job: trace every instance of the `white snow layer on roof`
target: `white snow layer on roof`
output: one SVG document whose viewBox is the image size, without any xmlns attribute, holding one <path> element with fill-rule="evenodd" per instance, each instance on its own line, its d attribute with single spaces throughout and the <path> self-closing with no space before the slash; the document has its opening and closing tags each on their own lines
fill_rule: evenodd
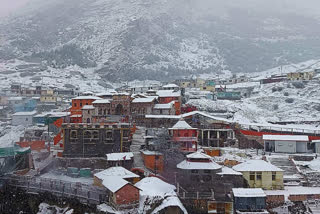
<svg viewBox="0 0 320 214">
<path fill-rule="evenodd" d="M 222 168 L 222 172 L 216 174 L 223 175 L 242 175 L 242 173 L 240 172 L 238 172 L 234 170 L 231 168 L 225 166 L 223 167 Z"/>
<path fill-rule="evenodd" d="M 171 109 L 174 104 L 174 101 L 171 102 L 166 104 L 156 104 L 154 107 L 154 109 Z"/>
<path fill-rule="evenodd" d="M 233 188 L 232 191 L 233 191 L 233 195 L 236 197 L 266 197 L 266 195 L 262 189 L 260 188 Z"/>
<path fill-rule="evenodd" d="M 169 129 L 179 129 L 177 130 L 184 129 L 195 129 L 197 128 L 192 128 L 187 122 L 183 120 L 179 120 L 172 128 Z"/>
<path fill-rule="evenodd" d="M 131 102 L 134 103 L 146 103 L 153 102 L 155 99 L 155 97 L 148 97 L 144 98 L 136 98 Z"/>
<path fill-rule="evenodd" d="M 207 170 L 215 170 L 220 169 L 223 167 L 221 166 L 213 161 L 213 160 L 208 161 L 210 162 L 193 162 L 185 160 L 181 162 L 177 165 L 177 168 L 181 169 L 194 170 L 192 169 Z"/>
<path fill-rule="evenodd" d="M 180 97 L 181 95 L 180 91 L 168 90 L 158 90 L 156 94 L 160 97 Z"/>
<path fill-rule="evenodd" d="M 168 84 L 161 87 L 165 88 L 179 88 L 179 86 L 175 84 Z"/>
<path fill-rule="evenodd" d="M 159 213 L 159 212 L 167 207 L 175 206 L 180 208 L 184 214 L 188 214 L 187 210 L 185 208 L 178 197 L 176 196 L 168 196 L 170 197 L 166 197 L 160 205 L 161 206 L 156 207 L 152 212 L 151 214 L 155 214 Z"/>
<path fill-rule="evenodd" d="M 92 105 L 84 105 L 82 108 L 82 110 L 92 110 L 96 108 Z"/>
<path fill-rule="evenodd" d="M 320 159 L 318 158 L 313 160 L 309 163 L 308 167 L 313 170 L 316 171 L 320 172 Z"/>
<path fill-rule="evenodd" d="M 111 102 L 107 99 L 99 99 L 101 100 L 96 100 L 91 103 L 95 104 L 108 104 Z"/>
<path fill-rule="evenodd" d="M 233 166 L 233 169 L 240 172 L 249 171 L 283 171 L 283 170 L 271 164 L 270 163 L 263 160 L 249 160 L 247 161 L 242 163 L 235 166 Z"/>
<path fill-rule="evenodd" d="M 287 141 L 309 141 L 309 140 L 308 136 L 304 135 L 263 135 L 263 140 L 270 140 Z"/>
<path fill-rule="evenodd" d="M 36 115 L 37 112 L 36 111 L 33 111 L 29 112 L 17 112 L 11 116 L 29 116 Z"/>
<path fill-rule="evenodd" d="M 102 180 L 110 176 L 116 176 L 124 179 L 129 178 L 138 178 L 139 176 L 126 169 L 122 167 L 111 167 L 107 169 L 98 173 L 97 173 L 93 175 Z"/>
<path fill-rule="evenodd" d="M 112 161 L 127 160 L 132 160 L 130 159 L 134 157 L 132 156 L 134 156 L 132 152 L 126 152 L 124 153 L 114 153 L 106 154 L 107 158 L 108 161 Z"/>
<path fill-rule="evenodd" d="M 90 100 L 98 100 L 102 99 L 102 98 L 94 96 L 79 96 L 72 99 L 75 100 L 83 100 L 85 99 Z"/>
<path fill-rule="evenodd" d="M 320 187 L 312 187 L 294 186 L 286 186 L 285 185 L 284 190 L 265 190 L 266 195 L 283 195 L 285 196 L 285 200 L 288 201 L 288 197 L 291 195 L 307 195 L 320 194 Z"/>
<path fill-rule="evenodd" d="M 20 136 L 24 133 L 25 127 L 20 125 L 21 126 L 12 126 L 0 127 L 0 130 L 3 135 L 0 138 L 0 148 L 11 147 L 15 144 L 14 143 L 19 141 L 20 140 Z"/>
<path fill-rule="evenodd" d="M 199 152 L 193 152 L 195 153 L 188 154 L 186 157 L 189 159 L 211 159 L 212 157 L 206 154 Z"/>
<path fill-rule="evenodd" d="M 114 193 L 116 192 L 126 185 L 130 183 L 129 182 L 123 179 L 118 176 L 106 176 L 108 177 L 104 177 L 102 182 L 103 186 L 107 188 L 109 190 Z"/>
<path fill-rule="evenodd" d="M 135 184 L 135 186 L 141 190 L 140 194 L 142 195 L 149 196 L 159 196 L 163 197 L 167 194 L 175 195 L 176 194 L 175 192 L 176 188 L 175 186 L 165 182 L 160 179 L 156 177 L 147 177 L 143 179 Z"/>
</svg>

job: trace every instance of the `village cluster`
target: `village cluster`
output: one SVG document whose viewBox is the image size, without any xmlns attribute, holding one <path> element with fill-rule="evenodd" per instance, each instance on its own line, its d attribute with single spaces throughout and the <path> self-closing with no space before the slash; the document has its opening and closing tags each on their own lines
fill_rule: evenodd
<svg viewBox="0 0 320 214">
<path fill-rule="evenodd" d="M 195 78 L 190 80 L 178 80 L 171 83 L 134 86 L 125 86 L 103 92 L 82 92 L 76 89 L 63 89 L 25 86 L 20 84 L 13 84 L 1 96 L 0 116 L 4 121 L 1 126 L 10 126 L 11 130 L 3 129 L 2 135 L 7 135 L 7 142 L 0 147 L 1 172 L 7 185 L 24 189 L 33 192 L 49 192 L 57 197 L 76 198 L 82 203 L 93 205 L 102 213 L 230 213 L 262 214 L 271 213 L 289 213 L 289 210 L 298 209 L 305 213 L 320 213 L 320 187 L 320 160 L 317 156 L 320 152 L 320 130 L 303 130 L 283 128 L 279 125 L 243 124 L 221 117 L 214 116 L 198 110 L 195 106 L 185 104 L 188 99 L 224 99 L 235 100 L 245 96 L 250 96 L 250 87 L 239 88 L 229 87 L 234 84 L 251 82 L 250 78 L 242 76 L 224 80 Z M 314 72 L 290 73 L 285 76 L 263 79 L 257 84 L 264 84 L 282 81 L 311 80 Z"/>
</svg>

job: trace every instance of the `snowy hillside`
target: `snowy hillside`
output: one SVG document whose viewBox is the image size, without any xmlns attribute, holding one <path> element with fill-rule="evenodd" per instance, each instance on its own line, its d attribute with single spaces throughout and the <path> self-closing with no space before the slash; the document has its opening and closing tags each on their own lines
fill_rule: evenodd
<svg viewBox="0 0 320 214">
<path fill-rule="evenodd" d="M 283 5 L 274 1 L 272 10 L 268 13 L 262 12 L 260 6 L 253 4 L 252 0 L 245 0 L 240 3 L 234 0 L 225 2 L 210 0 L 189 1 L 179 0 L 161 0 L 157 1 L 147 0 L 50 0 L 46 1 L 38 0 L 30 0 L 30 5 L 23 8 L 17 15 L 0 19 L 0 59 L 7 60 L 16 58 L 34 61 L 44 61 L 47 65 L 59 68 L 65 68 L 71 65 L 75 65 L 85 68 L 92 68 L 100 77 L 109 81 L 148 79 L 168 80 L 183 75 L 216 72 L 226 69 L 236 72 L 254 72 L 263 70 L 283 64 L 288 64 L 320 58 L 319 23 L 316 16 L 306 16 L 302 10 L 298 13 L 292 13 L 290 4 L 283 10 Z M 251 5 L 246 10 L 244 5 Z"/>
<path fill-rule="evenodd" d="M 190 100 L 189 103 L 198 106 L 202 110 L 210 112 L 225 111 L 233 114 L 233 120 L 245 123 L 261 123 L 291 121 L 319 121 L 320 105 L 320 82 L 318 81 L 305 82 L 307 83 L 297 82 L 285 82 L 261 85 L 262 86 L 256 86 L 252 95 L 250 98 L 244 98 L 239 101 L 233 101 L 221 100 L 215 101 L 202 99 Z"/>
</svg>

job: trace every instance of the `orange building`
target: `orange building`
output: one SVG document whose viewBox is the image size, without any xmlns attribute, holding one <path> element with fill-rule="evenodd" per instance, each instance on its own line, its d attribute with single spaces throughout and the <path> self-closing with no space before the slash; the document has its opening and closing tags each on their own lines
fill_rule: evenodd
<svg viewBox="0 0 320 214">
<path fill-rule="evenodd" d="M 169 128 L 170 134 L 172 137 L 172 141 L 175 143 L 181 144 L 180 145 L 182 151 L 190 152 L 197 151 L 198 137 L 198 132 L 197 128 L 193 128 L 186 122 L 182 119 L 181 119 L 171 128 Z"/>
<path fill-rule="evenodd" d="M 160 173 L 163 171 L 163 154 L 155 151 L 143 150 L 141 150 L 141 155 L 144 162 L 145 167 L 148 169 L 152 170 L 153 172 Z"/>
<path fill-rule="evenodd" d="M 95 100 L 99 100 L 101 99 L 100 97 L 90 96 L 78 96 L 80 97 L 73 98 L 72 101 L 72 107 L 70 109 L 71 115 L 80 115 L 82 114 L 81 110 L 83 106 L 88 105 L 92 105 L 92 104 Z"/>
<path fill-rule="evenodd" d="M 175 101 L 175 107 L 176 115 L 180 115 L 181 113 L 181 104 L 182 102 L 181 93 L 180 91 L 166 90 L 159 90 L 157 93 L 159 101 L 159 104 L 165 104 L 169 103 L 173 101 Z"/>
</svg>

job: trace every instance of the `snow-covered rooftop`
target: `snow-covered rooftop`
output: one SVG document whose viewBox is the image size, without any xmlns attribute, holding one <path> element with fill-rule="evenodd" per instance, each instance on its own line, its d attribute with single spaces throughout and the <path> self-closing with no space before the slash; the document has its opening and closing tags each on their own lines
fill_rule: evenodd
<svg viewBox="0 0 320 214">
<path fill-rule="evenodd" d="M 36 115 L 37 112 L 36 111 L 33 111 L 29 112 L 17 112 L 12 115 L 13 116 L 31 116 Z"/>
<path fill-rule="evenodd" d="M 96 108 L 92 105 L 84 105 L 82 108 L 82 110 L 92 110 Z"/>
<path fill-rule="evenodd" d="M 242 173 L 240 172 L 238 172 L 234 170 L 231 168 L 225 166 L 223 167 L 222 168 L 222 172 L 216 174 L 223 175 L 242 175 Z"/>
<path fill-rule="evenodd" d="M 95 104 L 108 104 L 111 102 L 107 99 L 99 99 L 101 100 L 96 100 L 91 103 Z"/>
<path fill-rule="evenodd" d="M 185 129 L 198 129 L 196 128 L 192 128 L 187 122 L 182 119 L 181 121 L 181 119 L 171 128 L 169 129 L 174 129 L 178 130 Z"/>
<path fill-rule="evenodd" d="M 232 191 L 233 191 L 233 195 L 236 197 L 266 197 L 266 195 L 264 191 L 260 188 L 233 188 Z"/>
<path fill-rule="evenodd" d="M 134 103 L 149 103 L 154 101 L 155 99 L 155 97 L 148 97 L 144 98 L 136 98 L 131 102 Z"/>
<path fill-rule="evenodd" d="M 132 152 L 127 152 L 123 153 L 114 153 L 106 154 L 107 158 L 108 161 L 112 161 L 127 160 L 132 160 L 130 159 L 134 157 L 134 156 Z"/>
<path fill-rule="evenodd" d="M 179 115 L 145 115 L 145 118 L 160 119 L 179 119 L 182 117 Z"/>
<path fill-rule="evenodd" d="M 181 96 L 181 92 L 180 91 L 166 90 L 158 90 L 156 94 L 160 97 L 179 97 Z"/>
<path fill-rule="evenodd" d="M 175 84 L 169 84 L 162 86 L 162 88 L 179 88 L 179 86 Z"/>
<path fill-rule="evenodd" d="M 206 154 L 199 152 L 193 152 L 195 153 L 188 154 L 186 157 L 189 159 L 212 159 L 212 157 Z"/>
<path fill-rule="evenodd" d="M 283 171 L 283 170 L 275 166 L 270 163 L 263 160 L 249 160 L 247 161 L 237 165 L 233 166 L 233 169 L 240 172 L 251 171 Z"/>
<path fill-rule="evenodd" d="M 71 99 L 74 100 L 98 100 L 102 99 L 102 98 L 94 96 L 79 96 Z"/>
<path fill-rule="evenodd" d="M 215 170 L 220 169 L 223 167 L 221 166 L 213 161 L 213 160 L 208 161 L 210 162 L 196 162 L 184 160 L 178 164 L 177 163 L 177 168 L 181 169 L 194 170 L 192 169 L 209 170 Z"/>
<path fill-rule="evenodd" d="M 130 183 L 129 182 L 123 179 L 122 179 L 117 176 L 108 176 L 104 178 L 102 182 L 103 186 L 107 188 L 109 190 L 114 193 L 116 192 L 126 185 Z"/>
<path fill-rule="evenodd" d="M 159 206 L 154 209 L 151 214 L 155 214 L 160 213 L 160 211 L 168 207 L 173 207 L 171 206 L 178 207 L 179 207 L 184 214 L 188 214 L 187 210 L 185 208 L 178 197 L 176 196 L 168 196 L 170 197 L 166 197 Z"/>
<path fill-rule="evenodd" d="M 308 136 L 304 135 L 263 135 L 263 140 L 268 140 L 285 141 L 309 141 L 309 140 Z"/>
<path fill-rule="evenodd" d="M 93 175 L 102 180 L 104 180 L 106 177 L 113 176 L 119 177 L 124 179 L 129 178 L 139 178 L 139 176 L 128 170 L 122 167 L 111 167 L 107 169 L 98 173 L 97 173 Z"/>
<path fill-rule="evenodd" d="M 174 101 L 171 102 L 166 104 L 156 104 L 154 107 L 154 109 L 171 109 L 174 104 Z"/>
<path fill-rule="evenodd" d="M 143 195 L 152 196 L 163 196 L 163 198 L 165 194 L 175 194 L 176 187 L 175 186 L 165 182 L 160 179 L 156 177 L 147 177 L 143 179 L 135 184 L 135 186 L 142 190 L 141 194 Z"/>
</svg>

